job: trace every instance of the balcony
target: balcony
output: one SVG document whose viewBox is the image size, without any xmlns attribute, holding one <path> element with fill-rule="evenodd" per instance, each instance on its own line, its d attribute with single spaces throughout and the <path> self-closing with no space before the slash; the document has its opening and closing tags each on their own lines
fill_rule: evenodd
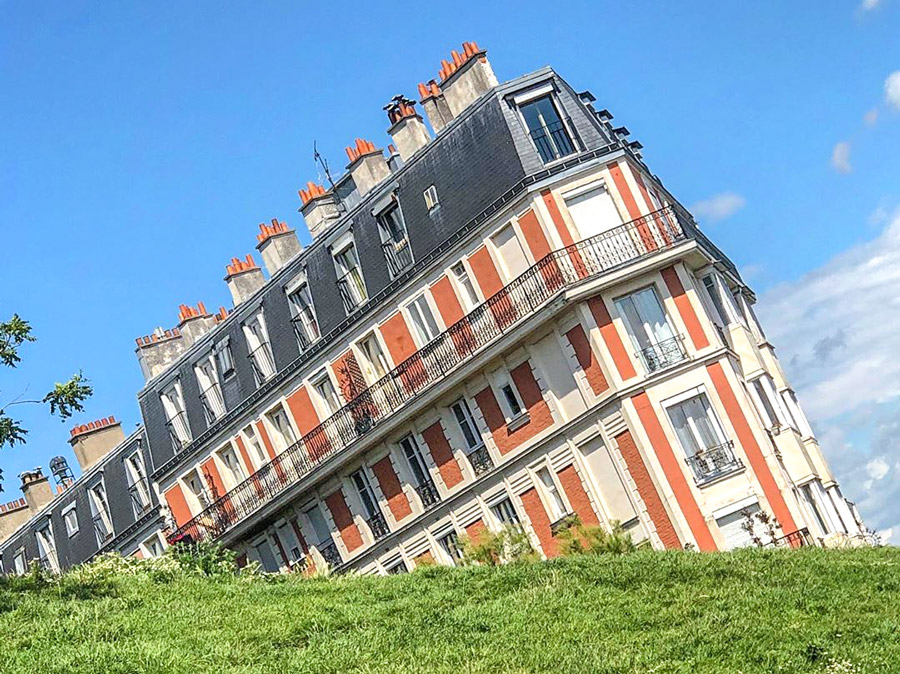
<svg viewBox="0 0 900 674">
<path fill-rule="evenodd" d="M 486 446 L 482 445 L 469 453 L 467 457 L 476 477 L 481 475 L 493 469 L 494 465 Z"/>
<path fill-rule="evenodd" d="M 810 547 L 815 546 L 815 540 L 806 528 L 803 528 L 774 539 L 764 545 L 764 547 L 776 548 L 777 547 L 788 547 L 792 548 L 805 547 Z"/>
<path fill-rule="evenodd" d="M 384 515 L 380 513 L 376 513 L 366 520 L 366 522 L 373 536 L 376 541 L 388 535 L 390 531 L 386 521 Z"/>
<path fill-rule="evenodd" d="M 598 235 L 550 253 L 383 377 L 289 447 L 249 478 L 215 501 L 201 513 L 172 533 L 169 540 L 218 538 L 314 472 L 316 468 L 393 418 L 396 413 L 421 396 L 484 348 L 494 343 L 564 292 L 636 261 L 656 254 L 689 239 L 703 237 L 673 207 L 668 207 Z M 493 467 L 483 447 L 469 455 L 477 475 Z"/>
<path fill-rule="evenodd" d="M 334 569 L 344 564 L 335 542 L 331 541 L 329 542 L 318 546 L 318 550 L 323 559 L 329 567 L 329 568 Z"/>
<path fill-rule="evenodd" d="M 382 248 L 392 280 L 413 263 L 412 254 L 408 240 L 405 237 L 402 241 L 396 242 L 392 240 L 386 242 L 382 244 Z"/>
<path fill-rule="evenodd" d="M 680 362 L 686 359 L 687 355 L 682 343 L 682 339 L 680 335 L 652 345 L 643 349 L 636 354 L 644 364 L 648 373 L 652 373 L 664 369 Z"/>
<path fill-rule="evenodd" d="M 705 449 L 692 456 L 685 459 L 686 463 L 691 467 L 697 484 L 702 485 L 743 469 L 743 463 L 733 453 L 733 442 L 729 441 L 719 445 Z"/>
<path fill-rule="evenodd" d="M 430 481 L 422 484 L 416 487 L 415 488 L 424 508 L 426 509 L 436 504 L 440 501 L 440 496 L 434 484 Z"/>
</svg>

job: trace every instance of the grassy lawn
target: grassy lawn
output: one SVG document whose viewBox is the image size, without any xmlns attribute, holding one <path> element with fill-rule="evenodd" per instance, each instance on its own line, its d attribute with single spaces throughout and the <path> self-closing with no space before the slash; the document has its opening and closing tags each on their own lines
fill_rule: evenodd
<svg viewBox="0 0 900 674">
<path fill-rule="evenodd" d="M 337 673 L 354 672 L 595 672 L 900 672 L 900 549 L 853 550 L 747 551 L 729 554 L 639 552 L 624 556 L 585 557 L 496 568 L 426 568 L 408 576 L 376 577 L 245 579 L 182 578 L 167 583 L 129 577 L 79 596 L 53 587 L 24 593 L 0 581 L 0 673 L 247 672 Z"/>
</svg>

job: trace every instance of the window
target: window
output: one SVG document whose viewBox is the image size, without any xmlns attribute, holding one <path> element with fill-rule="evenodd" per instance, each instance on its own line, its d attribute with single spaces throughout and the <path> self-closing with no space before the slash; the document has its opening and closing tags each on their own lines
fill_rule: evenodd
<svg viewBox="0 0 900 674">
<path fill-rule="evenodd" d="M 551 95 L 545 95 L 520 105 L 519 109 L 527 127 L 530 136 L 543 162 L 547 163 L 575 152 L 575 147 L 567 129 L 558 111 Z"/>
<path fill-rule="evenodd" d="M 460 399 L 451 405 L 451 407 L 465 442 L 467 452 L 474 450 L 483 445 L 483 441 L 477 427 L 469 405 L 465 399 Z"/>
<path fill-rule="evenodd" d="M 135 519 L 144 514 L 150 508 L 151 502 L 151 494 L 149 485 L 144 468 L 142 457 L 139 452 L 136 452 L 125 458 L 124 464 L 128 489 L 130 495 Z"/>
<path fill-rule="evenodd" d="M 698 483 L 704 482 L 734 471 L 742 467 L 741 462 L 734 456 L 730 442 L 726 442 L 721 426 L 712 409 L 705 393 L 701 392 L 667 407 L 667 412 L 679 442 Z"/>
<path fill-rule="evenodd" d="M 377 503 L 377 499 L 368 477 L 362 468 L 355 472 L 350 476 L 357 490 L 358 494 L 368 518 L 374 517 L 380 513 Z"/>
<path fill-rule="evenodd" d="M 751 391 L 751 396 L 766 427 L 771 428 L 779 426 L 779 419 L 768 392 L 763 382 L 765 375 L 750 381 Z"/>
<path fill-rule="evenodd" d="M 595 183 L 582 189 L 568 193 L 563 195 L 567 209 L 582 239 L 587 239 L 604 233 L 622 225 L 622 219 L 616 206 L 605 185 Z M 637 254 L 628 232 L 623 231 L 619 237 L 618 233 L 613 240 L 612 246 L 617 249 L 624 245 L 623 253 Z"/>
<path fill-rule="evenodd" d="M 390 368 L 377 336 L 374 331 L 361 340 L 358 344 L 359 349 L 362 354 L 368 375 L 371 382 L 377 381 L 386 375 Z"/>
<path fill-rule="evenodd" d="M 55 572 L 59 572 L 59 567 L 55 544 L 53 536 L 51 524 L 48 520 L 42 527 L 36 531 L 36 537 L 38 550 L 39 560 L 43 568 L 50 571 Z"/>
<path fill-rule="evenodd" d="M 99 482 L 88 490 L 93 526 L 97 542 L 100 547 L 113 537 L 113 530 L 110 513 L 105 488 L 103 482 Z"/>
<path fill-rule="evenodd" d="M 415 489 L 425 508 L 436 503 L 440 500 L 423 455 L 415 439 L 411 434 L 400 440 L 399 444 L 404 453 L 408 465 L 415 481 Z"/>
<path fill-rule="evenodd" d="M 420 348 L 437 337 L 440 331 L 424 292 L 406 306 L 407 310 L 410 316 Z"/>
<path fill-rule="evenodd" d="M 537 475 L 546 492 L 550 506 L 551 516 L 554 521 L 558 521 L 567 515 L 568 511 L 564 503 L 554 478 L 546 467 L 537 470 Z"/>
<path fill-rule="evenodd" d="M 225 478 L 229 485 L 229 488 L 233 488 L 245 480 L 247 476 L 244 467 L 239 458 L 232 445 L 230 443 L 218 451 L 218 456 L 225 468 Z"/>
<path fill-rule="evenodd" d="M 525 414 L 525 409 L 518 391 L 509 377 L 505 372 L 499 372 L 495 375 L 496 389 L 499 393 L 499 403 L 507 422 L 514 420 Z"/>
<path fill-rule="evenodd" d="M 327 415 L 335 414 L 341 407 L 341 405 L 335 388 L 329 376 L 326 371 L 322 371 L 319 375 L 312 380 L 313 387 Z"/>
<path fill-rule="evenodd" d="M 258 467 L 266 463 L 270 459 L 255 429 L 252 425 L 248 425 L 243 429 L 243 433 L 250 448 L 251 455 L 256 462 Z"/>
<path fill-rule="evenodd" d="M 194 469 L 184 478 L 184 482 L 194 499 L 199 510 L 201 510 L 209 506 L 211 502 L 207 489 L 199 470 Z"/>
<path fill-rule="evenodd" d="M 827 535 L 829 531 L 815 495 L 812 490 L 811 483 L 800 486 L 800 491 L 807 506 L 812 513 L 823 535 Z"/>
<path fill-rule="evenodd" d="M 272 548 L 267 537 L 265 537 L 253 543 L 253 548 L 256 554 L 258 560 L 264 571 L 268 573 L 275 573 L 279 571 L 280 567 L 272 550 Z"/>
<path fill-rule="evenodd" d="M 423 194 L 426 206 L 429 211 L 434 209 L 439 206 L 439 201 L 437 191 L 435 186 L 431 185 L 425 190 Z"/>
<path fill-rule="evenodd" d="M 385 567 L 385 571 L 387 575 L 397 575 L 404 574 L 408 573 L 408 569 L 404 561 L 402 560 L 397 561 L 389 566 Z"/>
<path fill-rule="evenodd" d="M 653 372 L 683 360 L 685 356 L 680 342 L 676 337 L 669 324 L 666 315 L 654 289 L 647 288 L 615 301 L 619 313 L 624 319 L 633 345 L 649 373 Z"/>
<path fill-rule="evenodd" d="M 338 284 L 344 307 L 346 313 L 349 314 L 367 299 L 367 293 L 362 273 L 354 244 L 352 240 L 342 248 L 332 252 L 338 279 Z"/>
<path fill-rule="evenodd" d="M 291 566 L 301 563 L 305 560 L 305 555 L 295 534 L 291 526 L 288 522 L 283 522 L 275 526 L 275 532 L 283 547 L 287 554 L 289 562 Z"/>
<path fill-rule="evenodd" d="M 512 224 L 508 224 L 490 239 L 498 253 L 502 268 L 505 273 L 507 281 L 511 281 L 525 272 L 530 266 L 525 252 Z"/>
<path fill-rule="evenodd" d="M 515 526 L 519 526 L 521 522 L 519 517 L 512 503 L 509 498 L 505 498 L 492 507 L 491 510 L 495 517 L 503 524 Z"/>
<path fill-rule="evenodd" d="M 459 542 L 458 534 L 454 531 L 451 531 L 437 540 L 439 544 L 447 556 L 452 565 L 457 566 L 463 561 L 463 552 Z"/>
<path fill-rule="evenodd" d="M 200 390 L 200 398 L 202 403 L 207 424 L 211 425 L 226 413 L 225 405 L 221 387 L 218 378 L 215 355 L 212 353 L 207 357 L 203 359 L 195 365 L 195 372 Z"/>
<path fill-rule="evenodd" d="M 732 323 L 736 323 L 740 321 L 740 314 L 733 297 L 722 279 L 717 274 L 709 274 L 702 278 L 702 283 L 715 311 L 718 324 L 723 327 Z"/>
<path fill-rule="evenodd" d="M 176 452 L 185 447 L 191 440 L 191 435 L 184 406 L 180 382 L 176 380 L 161 393 L 160 397 L 167 420 L 167 425 L 174 448 Z"/>
<path fill-rule="evenodd" d="M 261 310 L 243 325 L 243 330 L 248 347 L 251 364 L 253 368 L 256 384 L 259 385 L 274 375 L 276 371 L 274 359 L 269 341 L 263 312 Z"/>
<path fill-rule="evenodd" d="M 480 301 L 471 280 L 463 263 L 459 262 L 450 269 L 458 287 L 464 311 L 468 312 L 478 305 Z"/>
<path fill-rule="evenodd" d="M 303 512 L 315 536 L 315 540 L 317 547 L 322 547 L 328 544 L 332 543 L 332 537 L 328 526 L 324 518 L 318 505 L 313 505 Z"/>
<path fill-rule="evenodd" d="M 214 354 L 219 375 L 223 380 L 231 377 L 234 373 L 234 366 L 233 357 L 231 352 L 229 340 L 227 338 L 215 344 Z"/>
<path fill-rule="evenodd" d="M 62 510 L 62 517 L 66 531 L 68 537 L 72 537 L 79 531 L 79 527 L 77 515 L 76 505 L 74 502 Z"/>
<path fill-rule="evenodd" d="M 276 452 L 280 453 L 296 442 L 296 436 L 292 427 L 283 408 L 280 405 L 266 414 L 267 418 L 274 431 L 272 435 L 274 441 Z"/>
<path fill-rule="evenodd" d="M 394 278 L 413 263 L 412 256 L 405 225 L 397 198 L 393 197 L 389 205 L 376 216 L 382 243 L 382 248 L 391 277 Z"/>
<path fill-rule="evenodd" d="M 292 322 L 301 350 L 305 350 L 310 344 L 318 339 L 320 335 L 312 298 L 307 282 L 303 282 L 299 287 L 289 293 L 288 298 L 292 315 Z"/>
<path fill-rule="evenodd" d="M 15 573 L 18 575 L 22 575 L 26 573 L 27 569 L 26 549 L 23 547 L 16 551 L 13 562 Z"/>
<path fill-rule="evenodd" d="M 153 535 L 142 543 L 140 547 L 143 555 L 148 558 L 153 558 L 162 556 L 165 551 L 165 545 L 159 533 L 154 533 Z"/>
</svg>

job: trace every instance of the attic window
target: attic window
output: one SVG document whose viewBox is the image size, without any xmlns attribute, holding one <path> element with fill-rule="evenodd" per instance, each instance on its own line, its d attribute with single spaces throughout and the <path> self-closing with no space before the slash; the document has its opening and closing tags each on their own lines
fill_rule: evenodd
<svg viewBox="0 0 900 674">
<path fill-rule="evenodd" d="M 438 194 L 435 186 L 431 185 L 425 190 L 423 194 L 427 209 L 430 211 L 434 210 L 435 208 L 439 206 Z"/>
</svg>

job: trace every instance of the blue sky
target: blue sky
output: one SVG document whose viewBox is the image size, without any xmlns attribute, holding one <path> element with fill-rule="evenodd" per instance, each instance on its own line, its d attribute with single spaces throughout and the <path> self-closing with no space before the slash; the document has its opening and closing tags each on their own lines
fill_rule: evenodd
<svg viewBox="0 0 900 674">
<path fill-rule="evenodd" d="M 587 89 L 643 142 L 648 165 L 700 218 L 709 234 L 737 261 L 760 296 L 760 311 L 849 497 L 855 498 L 872 526 L 900 529 L 900 445 L 891 429 L 900 429 L 894 339 L 900 327 L 900 285 L 884 252 L 900 252 L 900 80 L 886 93 L 887 78 L 900 68 L 900 0 L 800 3 L 569 2 L 561 5 L 510 3 L 227 3 L 131 3 L 0 0 L 0 221 L 4 254 L 0 270 L 0 317 L 16 311 L 31 322 L 39 341 L 25 348 L 22 368 L 0 379 L 0 404 L 27 389 L 35 395 L 82 367 L 96 391 L 80 421 L 116 414 L 130 430 L 139 420 L 135 394 L 143 383 L 134 354 L 134 337 L 177 323 L 177 304 L 231 305 L 223 279 L 225 262 L 254 250 L 256 225 L 277 216 L 304 233 L 296 190 L 318 175 L 311 156 L 314 139 L 336 170 L 345 164 L 343 148 L 359 135 L 386 145 L 384 105 L 396 92 L 415 96 L 417 83 L 435 76 L 441 59 L 466 39 L 484 46 L 501 81 L 550 63 L 579 90 Z M 0 452 L 8 499 L 18 496 L 16 474 L 69 452 L 68 427 L 38 409 L 16 409 L 31 430 L 28 445 Z M 850 293 L 838 293 L 832 279 L 854 284 Z M 876 324 L 879 330 L 857 330 L 860 321 Z M 833 315 L 856 321 L 843 328 Z"/>
</svg>

